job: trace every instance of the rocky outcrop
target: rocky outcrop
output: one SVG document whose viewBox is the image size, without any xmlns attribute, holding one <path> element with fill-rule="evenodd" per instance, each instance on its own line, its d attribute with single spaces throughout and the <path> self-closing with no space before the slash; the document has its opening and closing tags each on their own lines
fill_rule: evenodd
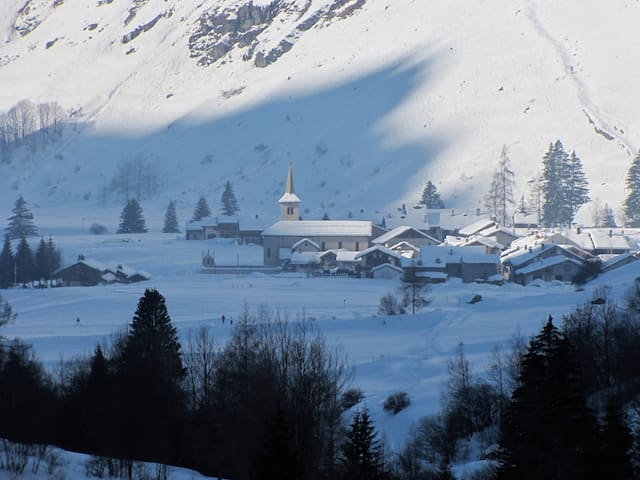
<svg viewBox="0 0 640 480">
<path fill-rule="evenodd" d="M 203 13 L 198 20 L 193 32 L 189 39 L 190 56 L 196 58 L 199 65 L 206 66 L 216 63 L 234 49 L 244 49 L 241 58 L 245 61 L 254 61 L 255 66 L 263 68 L 273 63 L 293 48 L 296 41 L 302 34 L 320 25 L 325 26 L 334 20 L 340 20 L 353 14 L 365 4 L 367 0 L 334 0 L 331 4 L 313 9 L 313 0 L 276 0 L 265 6 L 254 5 L 251 1 L 224 8 L 218 7 Z M 276 21 L 280 24 L 296 24 L 292 30 L 281 33 L 273 27 Z M 267 41 L 260 38 L 263 32 L 269 34 Z"/>
</svg>

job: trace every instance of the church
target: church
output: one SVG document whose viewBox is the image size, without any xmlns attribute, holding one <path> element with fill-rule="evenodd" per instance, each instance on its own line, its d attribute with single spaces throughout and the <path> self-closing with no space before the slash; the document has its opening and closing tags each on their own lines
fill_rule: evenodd
<svg viewBox="0 0 640 480">
<path fill-rule="evenodd" d="M 279 266 L 292 258 L 292 254 L 304 252 L 351 251 L 356 252 L 365 250 L 370 247 L 373 239 L 383 234 L 387 231 L 369 221 L 341 220 L 300 220 L 300 205 L 301 201 L 294 189 L 292 167 L 290 163 L 286 183 L 285 191 L 279 201 L 281 212 L 281 220 L 262 231 L 264 266 Z"/>
</svg>

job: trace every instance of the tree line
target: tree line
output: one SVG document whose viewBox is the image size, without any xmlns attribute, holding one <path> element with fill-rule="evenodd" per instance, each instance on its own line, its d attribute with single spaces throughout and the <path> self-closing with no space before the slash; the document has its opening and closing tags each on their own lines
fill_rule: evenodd
<svg viewBox="0 0 640 480">
<path fill-rule="evenodd" d="M 357 439 L 348 437 L 342 414 L 352 403 L 345 404 L 344 397 L 351 382 L 351 370 L 339 347 L 329 346 L 312 319 L 301 317 L 292 322 L 285 313 L 263 309 L 251 314 L 246 308 L 235 322 L 230 341 L 218 347 L 205 326 L 191 333 L 184 348 L 171 322 L 165 299 L 157 290 L 148 289 L 139 300 L 134 316 L 126 331 L 115 334 L 109 343 L 96 346 L 92 355 L 62 363 L 57 372 L 48 373 L 35 357 L 29 346 L 17 340 L 0 343 L 0 437 L 20 442 L 52 444 L 101 457 L 119 458 L 117 470 L 131 479 L 133 460 L 142 460 L 189 467 L 210 475 L 239 479 L 304 478 L 375 478 L 349 475 L 360 460 L 349 453 Z M 370 446 L 375 451 L 376 439 L 368 415 L 359 410 L 356 430 L 368 425 Z M 381 458 L 376 457 L 375 468 L 382 468 Z"/>
<path fill-rule="evenodd" d="M 599 290 L 592 299 L 563 317 L 561 329 L 549 318 L 538 334 L 527 340 L 515 334 L 510 351 L 494 349 L 486 377 L 473 373 L 461 343 L 449 364 L 447 381 L 442 390 L 442 412 L 418 420 L 401 452 L 387 452 L 358 391 L 351 388 L 351 369 L 339 348 L 329 346 L 313 321 L 304 317 L 291 321 L 284 313 L 261 309 L 253 313 L 245 309 L 235 323 L 229 342 L 218 347 L 205 326 L 189 334 L 185 348 L 180 344 L 163 296 L 155 289 L 144 291 L 127 331 L 115 334 L 109 343 L 97 345 L 92 355 L 66 362 L 53 375 L 45 371 L 28 346 L 18 341 L 0 343 L 0 436 L 16 441 L 53 444 L 105 458 L 118 458 L 119 472 L 130 475 L 134 459 L 186 466 L 207 474 L 240 479 L 315 479 L 324 478 L 422 480 L 451 479 L 451 465 L 466 459 L 472 444 L 480 447 L 489 466 L 474 478 L 505 480 L 594 478 L 634 479 L 640 475 L 640 433 L 632 428 L 631 414 L 639 408 L 640 389 L 640 278 L 620 303 L 614 301 L 608 289 Z M 13 316 L 10 307 L 0 299 L 0 317 L 5 323 Z"/>
<path fill-rule="evenodd" d="M 24 145 L 33 152 L 40 146 L 56 141 L 61 137 L 69 116 L 62 106 L 56 102 L 49 102 L 36 104 L 28 100 L 22 100 L 7 112 L 0 115 L 0 161 L 10 163 L 12 153 L 15 148 Z"/>
<path fill-rule="evenodd" d="M 494 219 L 501 224 L 507 226 L 511 225 L 514 212 L 526 215 L 535 214 L 538 224 L 546 227 L 571 226 L 578 209 L 591 200 L 589 193 L 589 185 L 581 160 L 574 150 L 569 153 L 559 139 L 550 144 L 542 159 L 542 168 L 539 174 L 528 180 L 529 191 L 527 195 L 523 193 L 516 202 L 516 175 L 512 167 L 506 147 L 502 149 L 498 165 L 491 177 L 491 182 L 483 200 L 483 205 Z M 625 189 L 627 193 L 622 205 L 623 220 L 624 224 L 633 227 L 640 225 L 640 151 L 635 157 L 625 176 Z M 608 203 L 595 199 L 591 213 L 595 227 L 616 227 L 615 213 Z M 443 209 L 445 205 L 434 183 L 429 180 L 424 187 L 419 203 L 431 209 Z"/>
</svg>

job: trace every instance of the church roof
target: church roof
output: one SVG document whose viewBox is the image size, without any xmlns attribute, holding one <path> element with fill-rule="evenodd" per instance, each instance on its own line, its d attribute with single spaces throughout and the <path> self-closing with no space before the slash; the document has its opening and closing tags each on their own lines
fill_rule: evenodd
<svg viewBox="0 0 640 480">
<path fill-rule="evenodd" d="M 370 237 L 372 234 L 372 222 L 368 221 L 342 220 L 303 220 L 299 221 L 279 221 L 264 230 L 262 236 L 284 236 L 307 237 L 320 237 L 324 236 L 328 237 L 339 236 L 361 236 Z"/>
</svg>

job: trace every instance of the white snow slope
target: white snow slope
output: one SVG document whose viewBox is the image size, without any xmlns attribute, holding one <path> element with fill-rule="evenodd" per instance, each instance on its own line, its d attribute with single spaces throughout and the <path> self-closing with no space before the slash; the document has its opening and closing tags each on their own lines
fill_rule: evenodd
<svg viewBox="0 0 640 480">
<path fill-rule="evenodd" d="M 105 203 L 102 193 L 119 163 L 138 156 L 156 164 L 164 179 L 163 194 L 146 200 L 145 209 L 160 214 L 169 198 L 190 209 L 201 192 L 217 202 L 226 179 L 231 180 L 245 214 L 274 215 L 273 204 L 281 192 L 288 161 L 292 161 L 305 218 L 319 217 L 326 211 L 335 219 L 354 211 L 374 219 L 404 203 L 415 203 L 427 178 L 433 180 L 449 206 L 472 208 L 479 206 L 503 145 L 507 146 L 518 181 L 518 193 L 527 191 L 527 180 L 541 168 L 541 158 L 550 143 L 558 138 L 581 157 L 591 184 L 591 194 L 619 210 L 625 173 L 639 145 L 640 75 L 640 44 L 635 37 L 634 20 L 640 17 L 640 2 L 627 0 L 554 2 L 550 0 L 435 1 L 431 0 L 303 0 L 254 1 L 255 6 L 276 8 L 274 15 L 255 27 L 245 44 L 228 32 L 192 40 L 201 25 L 223 16 L 233 23 L 250 0 L 123 0 L 103 1 L 65 0 L 54 7 L 49 0 L 2 0 L 0 10 L 0 113 L 25 98 L 38 103 L 56 101 L 74 114 L 62 140 L 34 152 L 18 147 L 8 163 L 0 163 L 0 204 L 7 212 L 20 191 L 44 215 L 57 206 L 81 218 Z M 208 66 L 190 44 L 208 48 L 214 43 L 227 52 Z M 285 53 L 264 68 L 256 67 L 256 59 L 279 51 Z M 106 200 L 106 205 L 122 205 L 113 193 Z"/>
</svg>

